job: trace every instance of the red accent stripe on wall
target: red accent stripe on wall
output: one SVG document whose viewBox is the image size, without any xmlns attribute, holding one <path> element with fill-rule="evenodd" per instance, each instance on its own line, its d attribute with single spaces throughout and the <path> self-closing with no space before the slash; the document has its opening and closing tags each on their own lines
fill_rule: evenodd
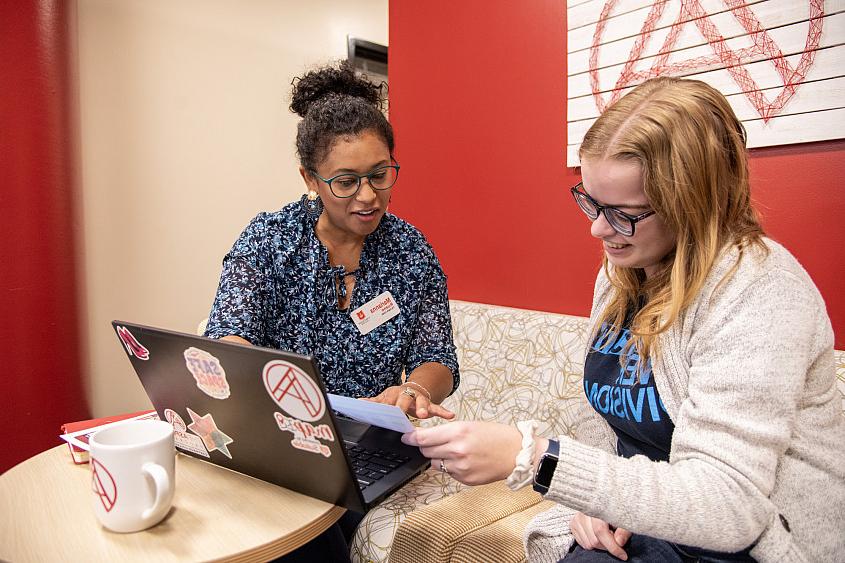
<svg viewBox="0 0 845 563">
<path fill-rule="evenodd" d="M 70 109 L 76 87 L 69 72 L 76 63 L 70 60 L 70 25 L 75 17 L 74 2 L 26 0 L 0 3 L 0 74 L 4 83 L 0 91 L 0 338 L 0 395 L 4 404 L 0 411 L 0 426 L 7 438 L 0 452 L 0 472 L 45 449 L 60 444 L 58 437 L 61 423 L 89 417 L 80 375 L 79 331 L 74 248 L 73 211 L 74 166 L 72 149 L 73 121 Z"/>
<path fill-rule="evenodd" d="M 390 1 L 390 114 L 397 134 L 397 156 L 402 165 L 402 177 L 394 193 L 390 209 L 419 227 L 432 242 L 449 277 L 450 298 L 581 315 L 589 313 L 593 283 L 601 256 L 600 245 L 588 235 L 589 224 L 573 203 L 567 189 L 580 179 L 576 170 L 565 167 L 566 125 L 566 33 L 565 2 L 558 0 L 534 0 L 527 2 L 480 0 L 408 2 Z M 757 149 L 752 152 L 753 193 L 769 233 L 792 251 L 810 273 L 825 298 L 836 335 L 836 348 L 845 348 L 845 162 L 845 141 Z"/>
</svg>

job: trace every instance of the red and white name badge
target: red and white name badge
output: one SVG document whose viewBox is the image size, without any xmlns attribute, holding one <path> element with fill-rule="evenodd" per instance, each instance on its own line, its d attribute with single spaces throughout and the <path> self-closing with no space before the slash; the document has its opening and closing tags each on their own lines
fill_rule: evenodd
<svg viewBox="0 0 845 563">
<path fill-rule="evenodd" d="M 353 311 L 350 316 L 361 334 L 365 335 L 401 313 L 394 299 L 389 291 L 385 291 L 373 299 Z"/>
</svg>

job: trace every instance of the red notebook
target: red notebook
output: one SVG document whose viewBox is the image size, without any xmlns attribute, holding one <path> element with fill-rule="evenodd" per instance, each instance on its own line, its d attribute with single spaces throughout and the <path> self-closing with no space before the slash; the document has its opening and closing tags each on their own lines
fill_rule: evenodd
<svg viewBox="0 0 845 563">
<path fill-rule="evenodd" d="M 66 423 L 61 426 L 62 434 L 68 434 L 91 428 L 93 428 L 127 419 L 128 419 L 156 412 L 153 410 L 141 411 L 88 420 Z M 68 442 L 68 446 L 75 464 L 83 464 L 89 462 L 89 456 L 88 451 L 72 444 Z M 87 444 L 90 433 L 76 436 L 76 439 Z"/>
</svg>

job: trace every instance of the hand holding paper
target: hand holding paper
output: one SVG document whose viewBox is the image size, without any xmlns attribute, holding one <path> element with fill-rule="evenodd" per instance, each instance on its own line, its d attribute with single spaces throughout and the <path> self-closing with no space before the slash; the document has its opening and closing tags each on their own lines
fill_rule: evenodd
<svg viewBox="0 0 845 563">
<path fill-rule="evenodd" d="M 405 414 L 399 407 L 391 405 L 358 399 L 332 394 L 328 394 L 330 404 L 333 409 L 352 419 L 402 433 L 412 432 L 414 427 Z"/>
</svg>

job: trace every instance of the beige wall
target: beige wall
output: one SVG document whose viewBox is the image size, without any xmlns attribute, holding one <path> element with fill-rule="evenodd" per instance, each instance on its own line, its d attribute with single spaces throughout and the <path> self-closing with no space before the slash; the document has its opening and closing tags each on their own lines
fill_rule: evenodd
<svg viewBox="0 0 845 563">
<path fill-rule="evenodd" d="M 150 405 L 108 323 L 115 318 L 190 332 L 208 313 L 217 284 L 222 257 L 251 217 L 261 210 L 275 210 L 303 193 L 294 152 L 296 117 L 287 110 L 290 80 L 304 70 L 332 58 L 346 58 L 346 34 L 387 45 L 388 0 L 249 0 L 78 0 L 81 161 L 80 241 L 87 373 L 93 414 L 99 416 L 146 408 Z"/>
</svg>

